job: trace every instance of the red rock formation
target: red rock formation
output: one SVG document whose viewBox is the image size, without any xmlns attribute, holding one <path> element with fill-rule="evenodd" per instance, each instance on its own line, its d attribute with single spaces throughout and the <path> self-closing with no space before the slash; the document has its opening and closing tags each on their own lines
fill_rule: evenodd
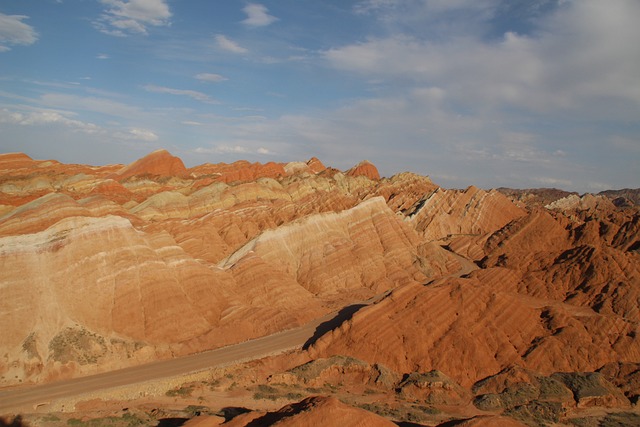
<svg viewBox="0 0 640 427">
<path fill-rule="evenodd" d="M 187 171 L 181 159 L 172 155 L 164 149 L 160 149 L 155 151 L 136 161 L 124 167 L 113 174 L 113 178 L 122 181 L 129 177 L 149 175 L 154 176 L 182 176 L 186 175 Z"/>
<path fill-rule="evenodd" d="M 33 166 L 35 162 L 32 158 L 27 155 L 23 153 L 7 153 L 5 154 L 0 154 L 0 170 L 16 169 L 21 168 L 29 168 Z"/>
<path fill-rule="evenodd" d="M 318 173 L 322 172 L 326 170 L 326 166 L 318 159 L 315 157 L 310 158 L 306 163 L 313 173 Z"/>
<path fill-rule="evenodd" d="M 494 190 L 487 192 L 472 186 L 463 191 L 439 189 L 429 195 L 422 203 L 418 211 L 411 215 L 411 220 L 414 224 L 415 228 L 421 232 L 427 240 L 438 240 L 454 236 L 481 236 L 496 231 L 514 219 L 525 215 L 525 211 L 517 207 L 502 194 Z"/>
<path fill-rule="evenodd" d="M 356 310 L 351 318 L 316 340 L 310 351 L 294 354 L 292 367 L 316 357 L 353 356 L 363 362 L 332 363 L 312 378 L 302 378 L 293 370 L 271 377 L 293 384 L 317 387 L 348 381 L 357 385 L 346 389 L 351 393 L 364 393 L 364 386 L 428 404 L 466 406 L 468 387 L 485 377 L 483 406 L 509 398 L 528 387 L 539 391 L 546 381 L 562 380 L 575 396 L 578 384 L 588 381 L 602 393 L 573 400 L 543 401 L 554 410 L 588 405 L 621 406 L 637 399 L 637 368 L 640 352 L 637 324 L 640 320 L 640 213 L 633 205 L 622 209 L 601 196 L 568 197 L 546 208 L 540 205 L 546 194 L 517 206 L 501 193 L 471 187 L 464 191 L 440 189 L 427 177 L 406 173 L 380 180 L 374 166 L 365 161 L 344 174 L 315 160 L 287 164 L 238 162 L 185 169 L 181 161 L 162 150 L 129 165 L 89 166 L 34 160 L 22 154 L 0 154 L 0 323 L 0 368 L 3 385 L 87 374 L 208 349 L 283 330 L 377 295 L 382 300 Z M 495 408 L 521 418 L 540 407 L 535 399 L 521 405 Z M 510 423 L 509 419 L 476 417 L 463 421 L 472 425 Z"/>
<path fill-rule="evenodd" d="M 223 265 L 231 266 L 248 253 L 254 254 L 294 278 L 313 294 L 324 296 L 355 290 L 370 290 L 368 296 L 394 287 L 398 284 L 425 280 L 426 276 L 418 267 L 417 237 L 386 205 L 382 198 L 372 198 L 345 212 L 316 215 L 305 220 L 264 233 L 231 256 Z"/>
<path fill-rule="evenodd" d="M 398 372 L 440 370 L 464 386 L 469 386 L 478 380 L 497 373 L 506 367 L 517 364 L 545 373 L 576 370 L 593 371 L 609 361 L 622 359 L 631 362 L 640 356 L 640 341 L 633 337 L 634 323 L 617 317 L 599 315 L 592 311 L 577 310 L 571 305 L 524 298 L 515 293 L 516 283 L 508 284 L 508 277 L 500 271 L 479 271 L 474 279 L 442 280 L 427 286 L 408 285 L 396 290 L 376 305 L 363 308 L 339 328 L 321 338 L 311 350 L 312 357 L 328 357 L 335 354 L 344 354 L 372 363 L 381 363 Z M 489 278 L 497 274 L 503 289 L 496 288 Z"/>
<path fill-rule="evenodd" d="M 380 176 L 376 166 L 366 160 L 361 162 L 357 165 L 345 172 L 346 175 L 355 177 L 359 176 L 363 176 L 368 178 L 372 180 L 379 180 Z"/>
<path fill-rule="evenodd" d="M 200 177 L 206 176 L 212 178 L 213 180 L 228 183 L 253 181 L 259 178 L 275 178 L 287 175 L 283 164 L 271 162 L 265 164 L 255 163 L 251 163 L 247 161 L 238 161 L 231 164 L 220 163 L 218 164 L 205 164 L 189 169 L 189 171 L 193 176 Z"/>
</svg>

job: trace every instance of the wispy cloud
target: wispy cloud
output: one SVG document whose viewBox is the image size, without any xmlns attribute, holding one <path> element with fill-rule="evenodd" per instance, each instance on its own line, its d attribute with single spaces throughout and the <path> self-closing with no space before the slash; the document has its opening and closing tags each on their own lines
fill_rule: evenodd
<svg viewBox="0 0 640 427">
<path fill-rule="evenodd" d="M 103 129 L 94 124 L 70 118 L 70 114 L 64 114 L 58 111 L 52 110 L 42 110 L 25 112 L 17 111 L 12 111 L 8 109 L 0 109 L 0 123 L 13 124 L 23 126 L 62 125 L 84 133 L 93 134 L 104 131 Z"/>
<path fill-rule="evenodd" d="M 101 97 L 82 96 L 60 93 L 45 93 L 39 100 L 40 103 L 48 107 L 64 109 L 72 111 L 84 111 L 96 112 L 102 114 L 129 119 L 141 115 L 141 110 L 135 106 Z"/>
<path fill-rule="evenodd" d="M 203 81 L 216 83 L 228 80 L 227 78 L 219 74 L 209 73 L 200 73 L 195 76 L 196 79 Z"/>
<path fill-rule="evenodd" d="M 104 53 L 101 53 L 97 55 L 96 58 L 97 59 L 103 60 L 110 59 L 110 57 L 109 55 Z"/>
<path fill-rule="evenodd" d="M 268 14 L 268 9 L 263 5 L 254 3 L 250 3 L 242 9 L 248 17 L 241 22 L 247 26 L 256 27 L 267 26 L 278 20 L 278 18 Z"/>
<path fill-rule="evenodd" d="M 126 131 L 119 131 L 114 133 L 114 137 L 124 140 L 128 140 L 149 142 L 153 142 L 159 139 L 157 135 L 152 131 L 147 129 L 139 128 L 132 128 Z"/>
<path fill-rule="evenodd" d="M 202 154 L 254 154 L 267 155 L 271 155 L 274 153 L 272 151 L 264 147 L 259 147 L 255 148 L 246 146 L 238 145 L 218 145 L 213 147 L 199 147 L 194 150 L 195 153 Z"/>
<path fill-rule="evenodd" d="M 247 53 L 248 49 L 244 48 L 234 41 L 230 39 L 224 35 L 219 34 L 214 37 L 218 47 L 224 50 L 234 53 L 240 54 Z"/>
<path fill-rule="evenodd" d="M 100 0 L 107 8 L 101 16 L 94 22 L 94 26 L 100 31 L 107 34 L 117 36 L 124 36 L 132 34 L 147 34 L 147 28 L 150 26 L 165 26 L 170 24 L 169 19 L 172 15 L 168 5 L 165 0 Z"/>
<path fill-rule="evenodd" d="M 201 102 L 210 103 L 217 103 L 210 96 L 201 92 L 190 90 L 178 89 L 160 86 L 150 84 L 143 87 L 147 92 L 161 93 L 174 95 L 181 96 L 186 96 Z"/>
<path fill-rule="evenodd" d="M 16 45 L 30 45 L 34 43 L 38 40 L 38 35 L 33 27 L 21 21 L 28 18 L 27 16 L 19 15 L 7 15 L 0 13 L 0 52 L 5 52 L 11 49 L 9 46 Z"/>
</svg>

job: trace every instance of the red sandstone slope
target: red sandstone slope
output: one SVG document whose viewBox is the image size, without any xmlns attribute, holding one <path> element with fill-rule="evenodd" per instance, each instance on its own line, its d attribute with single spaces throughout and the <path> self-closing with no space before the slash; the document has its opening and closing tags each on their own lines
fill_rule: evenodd
<svg viewBox="0 0 640 427">
<path fill-rule="evenodd" d="M 423 287 L 411 286 L 400 288 L 375 306 L 364 308 L 341 327 L 321 338 L 312 350 L 314 356 L 327 357 L 334 354 L 345 354 L 374 363 L 383 363 L 400 372 L 438 369 L 467 386 L 512 365 L 525 366 L 543 373 L 559 371 L 593 371 L 610 362 L 632 362 L 640 358 L 640 340 L 636 334 L 640 296 L 640 256 L 633 247 L 638 238 L 636 211 L 621 212 L 607 204 L 586 206 L 584 212 L 551 213 L 541 209 L 513 220 L 496 232 L 485 237 L 483 268 L 470 274 L 470 278 L 441 280 Z"/>
<path fill-rule="evenodd" d="M 121 181 L 127 178 L 138 175 L 169 176 L 181 176 L 185 175 L 187 171 L 181 159 L 170 154 L 167 150 L 157 150 L 134 162 L 126 166 L 114 173 L 113 177 Z"/>
<path fill-rule="evenodd" d="M 428 178 L 408 173 L 380 179 L 367 162 L 345 173 L 325 167 L 315 158 L 306 163 L 206 165 L 185 170 L 180 160 L 161 150 L 127 166 L 96 167 L 35 160 L 20 154 L 0 155 L 0 322 L 11 327 L 0 329 L 0 374 L 3 385 L 97 372 L 228 344 L 292 327 L 336 309 L 394 290 L 379 302 L 362 308 L 349 320 L 319 338 L 309 352 L 295 357 L 351 355 L 375 365 L 381 362 L 407 378 L 392 388 L 421 400 L 434 390 L 421 388 L 424 373 L 436 369 L 468 388 L 479 380 L 523 367 L 543 376 L 557 372 L 594 371 L 605 365 L 615 384 L 636 380 L 632 368 L 640 357 L 637 327 L 640 316 L 640 214 L 637 208 L 620 208 L 600 197 L 565 198 L 548 207 L 520 208 L 500 193 L 472 188 L 462 191 L 441 189 Z M 468 423 L 490 422 L 478 416 Z"/>
<path fill-rule="evenodd" d="M 0 276 L 3 307 L 0 314 L 4 323 L 13 325 L 0 333 L 3 352 L 8 357 L 0 366 L 5 382 L 46 380 L 53 377 L 84 374 L 211 348 L 293 327 L 336 308 L 403 284 L 445 274 L 457 265 L 443 248 L 422 245 L 417 235 L 379 198 L 362 201 L 359 195 L 373 188 L 371 181 L 342 175 L 293 177 L 232 184 L 216 183 L 198 189 L 191 186 L 194 180 L 146 174 L 133 176 L 119 184 L 119 198 L 110 200 L 102 196 L 79 198 L 113 182 L 108 177 L 75 175 L 75 166 L 66 171 L 60 168 L 59 193 L 51 192 L 31 202 L 9 208 L 0 219 Z M 168 153 L 156 152 L 147 157 L 167 158 Z M 13 189 L 18 196 L 32 190 Z M 151 193 L 142 203 L 137 198 Z M 20 163 L 32 161 L 19 156 Z M 50 179 L 47 175 L 31 177 Z"/>
<path fill-rule="evenodd" d="M 365 160 L 361 162 L 357 165 L 347 171 L 346 175 L 355 177 L 359 176 L 363 176 L 373 180 L 379 180 L 380 176 L 378 171 L 376 167 L 370 162 Z"/>
</svg>

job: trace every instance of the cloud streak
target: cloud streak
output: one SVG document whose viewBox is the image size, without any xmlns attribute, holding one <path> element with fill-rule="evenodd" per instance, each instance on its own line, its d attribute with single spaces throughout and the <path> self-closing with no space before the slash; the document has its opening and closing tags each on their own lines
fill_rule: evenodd
<svg viewBox="0 0 640 427">
<path fill-rule="evenodd" d="M 200 73 L 195 76 L 195 78 L 201 81 L 208 82 L 217 83 L 228 80 L 229 79 L 219 74 L 209 73 Z"/>
<path fill-rule="evenodd" d="M 198 101 L 208 103 L 216 103 L 210 96 L 201 92 L 192 90 L 177 89 L 149 84 L 143 87 L 146 91 L 155 93 L 168 94 L 180 96 L 186 96 Z"/>
<path fill-rule="evenodd" d="M 247 16 L 246 20 L 241 21 L 243 24 L 252 27 L 258 27 L 267 26 L 277 21 L 277 18 L 268 14 L 268 9 L 263 5 L 254 3 L 250 3 L 242 9 L 246 14 Z"/>
<path fill-rule="evenodd" d="M 102 128 L 94 124 L 72 119 L 66 115 L 58 111 L 50 110 L 45 110 L 26 112 L 11 111 L 3 108 L 0 112 L 0 123 L 12 124 L 16 125 L 25 126 L 61 125 L 89 134 L 93 134 L 102 132 Z"/>
<path fill-rule="evenodd" d="M 34 43 L 38 40 L 38 35 L 33 27 L 21 21 L 28 19 L 28 16 L 18 15 L 7 15 L 0 13 L 0 52 L 5 52 L 12 49 L 8 46 L 21 45 L 30 45 Z"/>
<path fill-rule="evenodd" d="M 221 34 L 215 35 L 215 40 L 218 47 L 223 50 L 233 53 L 239 54 L 243 54 L 248 52 L 248 50 L 229 38 Z"/>
<path fill-rule="evenodd" d="M 125 36 L 133 34 L 141 34 L 146 35 L 149 26 L 166 26 L 170 23 L 169 19 L 172 15 L 168 5 L 165 0 L 100 0 L 107 8 L 101 16 L 94 22 L 94 26 L 103 33 L 115 36 Z"/>
</svg>

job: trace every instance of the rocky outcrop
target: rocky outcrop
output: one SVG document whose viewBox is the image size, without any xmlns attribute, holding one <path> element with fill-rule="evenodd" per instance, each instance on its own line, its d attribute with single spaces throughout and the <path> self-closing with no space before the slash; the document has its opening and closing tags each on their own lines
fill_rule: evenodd
<svg viewBox="0 0 640 427">
<path fill-rule="evenodd" d="M 312 172 L 317 174 L 326 170 L 326 166 L 317 158 L 313 157 L 306 162 L 306 163 Z"/>
<path fill-rule="evenodd" d="M 295 279 L 314 295 L 324 296 L 356 290 L 371 290 L 364 295 L 370 296 L 392 288 L 399 284 L 424 281 L 426 277 L 419 267 L 417 248 L 419 241 L 415 233 L 394 215 L 382 198 L 372 198 L 345 212 L 322 214 L 266 232 L 237 251 L 220 265 L 226 268 L 234 265 L 241 259 L 248 256 L 256 256 Z"/>
<path fill-rule="evenodd" d="M 134 176 L 158 176 L 163 177 L 178 176 L 182 176 L 186 174 L 187 170 L 181 159 L 170 154 L 167 150 L 162 149 L 155 151 L 115 172 L 113 176 L 117 180 L 121 181 Z"/>
<path fill-rule="evenodd" d="M 379 180 L 380 176 L 378 171 L 375 165 L 370 162 L 365 160 L 361 162 L 352 168 L 346 171 L 346 175 L 355 177 L 359 176 L 363 176 L 368 178 L 372 180 Z"/>
<path fill-rule="evenodd" d="M 322 324 L 301 350 L 278 361 L 288 369 L 270 376 L 270 383 L 330 391 L 337 388 L 372 399 L 382 396 L 406 403 L 404 412 L 388 402 L 363 407 L 407 421 L 420 414 L 432 425 L 454 418 L 438 417 L 433 406 L 462 408 L 455 422 L 462 425 L 517 425 L 505 415 L 529 424 L 562 422 L 563 413 L 590 407 L 626 408 L 637 402 L 640 305 L 640 211 L 630 203 L 614 203 L 604 196 L 564 194 L 558 191 L 507 194 L 470 187 L 465 190 L 444 190 L 428 178 L 407 172 L 383 179 L 368 161 L 344 173 L 324 166 L 316 157 L 307 162 L 207 164 L 186 169 L 180 160 L 162 149 L 126 166 L 67 165 L 52 160 L 40 161 L 18 153 L 0 155 L 0 323 L 1 385 L 67 378 L 198 352 L 292 328 L 334 312 L 336 317 Z M 328 406 L 327 418 L 339 413 L 335 403 L 290 405 L 278 418 L 303 415 L 295 405 L 310 413 Z M 275 412 L 247 414 L 244 422 L 270 420 Z M 474 416 L 485 409 L 491 416 Z"/>
<path fill-rule="evenodd" d="M 509 366 L 516 364 L 544 373 L 579 370 L 593 371 L 609 361 L 624 359 L 631 362 L 640 354 L 640 342 L 632 337 L 635 323 L 618 317 L 604 316 L 591 311 L 575 310 L 573 306 L 523 298 L 513 292 L 517 286 L 510 277 L 499 270 L 478 272 L 473 279 L 444 279 L 425 286 L 408 285 L 396 290 L 383 300 L 373 306 L 363 308 L 339 328 L 322 337 L 310 350 L 312 357 L 328 357 L 334 354 L 344 354 L 372 363 L 381 363 L 398 372 L 439 370 L 466 387 Z M 496 282 L 502 284 L 500 289 L 493 286 Z"/>
<path fill-rule="evenodd" d="M 341 188 L 337 193 L 323 192 L 327 205 L 318 204 L 313 192 L 305 192 L 295 180 L 285 186 L 263 177 L 260 182 L 231 185 L 220 183 L 186 194 L 164 191 L 139 204 L 127 202 L 128 209 L 99 195 L 77 200 L 63 193 L 51 193 L 13 209 L 0 220 L 0 278 L 5 306 L 2 321 L 14 326 L 2 332 L 2 348 L 8 356 L 0 369 L 5 381 L 40 381 L 63 376 L 73 376 L 213 348 L 297 326 L 353 301 L 359 301 L 404 283 L 420 281 L 449 272 L 451 259 L 441 247 L 422 247 L 416 234 L 378 197 L 350 206 L 357 202 Z M 187 221 L 166 219 L 151 224 L 150 206 L 159 214 L 182 217 L 185 210 L 195 217 Z M 337 206 L 349 208 L 340 212 L 314 213 Z M 319 178 L 319 184 L 326 183 L 328 178 Z"/>
<path fill-rule="evenodd" d="M 209 179 L 198 185 L 200 186 L 207 185 L 213 182 L 223 182 L 225 183 L 254 181 L 260 178 L 277 178 L 287 175 L 284 164 L 269 162 L 265 164 L 257 163 L 251 163 L 247 161 L 237 161 L 230 164 L 223 163 L 213 164 L 205 164 L 189 169 L 189 173 L 196 178 L 203 180 Z"/>
<path fill-rule="evenodd" d="M 422 201 L 418 210 L 411 214 L 410 219 L 416 229 L 428 240 L 437 240 L 461 236 L 469 236 L 480 237 L 498 230 L 514 219 L 525 215 L 525 211 L 517 207 L 502 194 L 494 190 L 488 192 L 472 186 L 463 191 L 437 189 Z"/>
</svg>

